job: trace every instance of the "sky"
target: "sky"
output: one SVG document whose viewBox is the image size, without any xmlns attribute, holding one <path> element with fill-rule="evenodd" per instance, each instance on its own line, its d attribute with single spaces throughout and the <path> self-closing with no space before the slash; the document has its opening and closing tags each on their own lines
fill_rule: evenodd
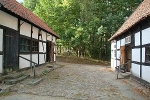
<svg viewBox="0 0 150 100">
<path fill-rule="evenodd" d="M 23 2 L 23 0 L 17 0 L 15 1 L 22 2 Z"/>
</svg>

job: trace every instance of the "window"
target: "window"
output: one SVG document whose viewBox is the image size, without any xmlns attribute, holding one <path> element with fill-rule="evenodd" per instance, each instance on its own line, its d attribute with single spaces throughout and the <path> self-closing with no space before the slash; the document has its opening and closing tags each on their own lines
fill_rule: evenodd
<svg viewBox="0 0 150 100">
<path fill-rule="evenodd" d="M 32 52 L 38 52 L 39 45 L 38 41 L 33 41 L 32 44 Z"/>
<path fill-rule="evenodd" d="M 32 44 L 31 44 L 31 40 L 26 38 L 22 38 L 20 39 L 20 52 L 31 52 L 31 50 L 32 50 L 32 52 L 38 52 L 39 51 L 39 44 L 37 40 L 34 40 L 32 41 Z M 32 49 L 31 49 L 31 45 L 32 45 Z M 31 49 L 31 50 L 30 49 Z"/>
<path fill-rule="evenodd" d="M 150 46 L 148 47 L 146 47 L 145 50 L 145 61 L 148 62 L 150 61 Z"/>
<path fill-rule="evenodd" d="M 20 52 L 29 52 L 30 50 L 30 45 L 31 41 L 29 39 L 21 38 L 20 41 Z"/>
</svg>

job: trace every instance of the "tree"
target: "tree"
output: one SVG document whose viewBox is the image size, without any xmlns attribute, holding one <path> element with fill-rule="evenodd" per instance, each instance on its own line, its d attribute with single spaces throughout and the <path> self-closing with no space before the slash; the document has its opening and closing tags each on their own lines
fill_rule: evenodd
<svg viewBox="0 0 150 100">
<path fill-rule="evenodd" d="M 39 0 L 24 0 L 23 5 L 31 11 L 34 11 L 37 3 L 38 3 Z"/>
<path fill-rule="evenodd" d="M 142 0 L 25 0 L 24 2 L 24 6 L 25 6 L 39 16 L 44 22 L 48 24 L 48 26 L 52 28 L 55 32 L 59 34 L 61 38 L 61 40 L 64 46 L 69 47 L 71 46 L 74 50 L 76 53 L 78 50 L 87 56 L 97 59 L 105 60 L 109 60 L 110 58 L 110 42 L 106 42 L 117 30 L 129 16 L 136 8 Z"/>
</svg>

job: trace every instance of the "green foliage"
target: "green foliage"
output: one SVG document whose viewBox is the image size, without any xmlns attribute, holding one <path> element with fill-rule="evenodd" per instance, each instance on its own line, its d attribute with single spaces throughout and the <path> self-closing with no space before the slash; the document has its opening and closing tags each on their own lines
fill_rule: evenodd
<svg viewBox="0 0 150 100">
<path fill-rule="evenodd" d="M 38 3 L 39 0 L 24 0 L 23 5 L 31 11 L 34 11 L 37 3 Z"/>
<path fill-rule="evenodd" d="M 107 41 L 123 23 L 129 16 L 137 7 L 141 1 L 142 0 L 24 0 L 24 6 L 25 6 L 36 14 L 46 23 L 57 33 L 61 36 L 61 40 L 59 40 L 60 43 L 61 41 L 63 46 L 72 47 L 77 54 L 78 50 L 82 55 L 91 57 L 96 59 L 109 60 L 110 58 L 110 42 L 107 42 Z"/>
</svg>

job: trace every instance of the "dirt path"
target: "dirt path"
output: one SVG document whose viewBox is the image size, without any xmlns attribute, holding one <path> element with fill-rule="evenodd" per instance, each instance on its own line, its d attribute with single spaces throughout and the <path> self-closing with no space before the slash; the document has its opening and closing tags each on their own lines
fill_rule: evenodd
<svg viewBox="0 0 150 100">
<path fill-rule="evenodd" d="M 18 84 L 12 88 L 13 93 L 10 93 L 10 95 L 0 97 L 0 100 L 51 100 L 150 100 L 148 89 L 133 81 L 129 79 L 122 79 L 116 80 L 115 73 L 116 72 L 112 72 L 109 66 L 97 65 L 77 64 L 62 62 L 57 62 L 57 64 L 61 65 L 61 67 L 56 69 L 49 73 L 45 76 L 43 76 L 44 80 L 39 84 L 35 86 L 31 86 L 23 84 Z"/>
</svg>

